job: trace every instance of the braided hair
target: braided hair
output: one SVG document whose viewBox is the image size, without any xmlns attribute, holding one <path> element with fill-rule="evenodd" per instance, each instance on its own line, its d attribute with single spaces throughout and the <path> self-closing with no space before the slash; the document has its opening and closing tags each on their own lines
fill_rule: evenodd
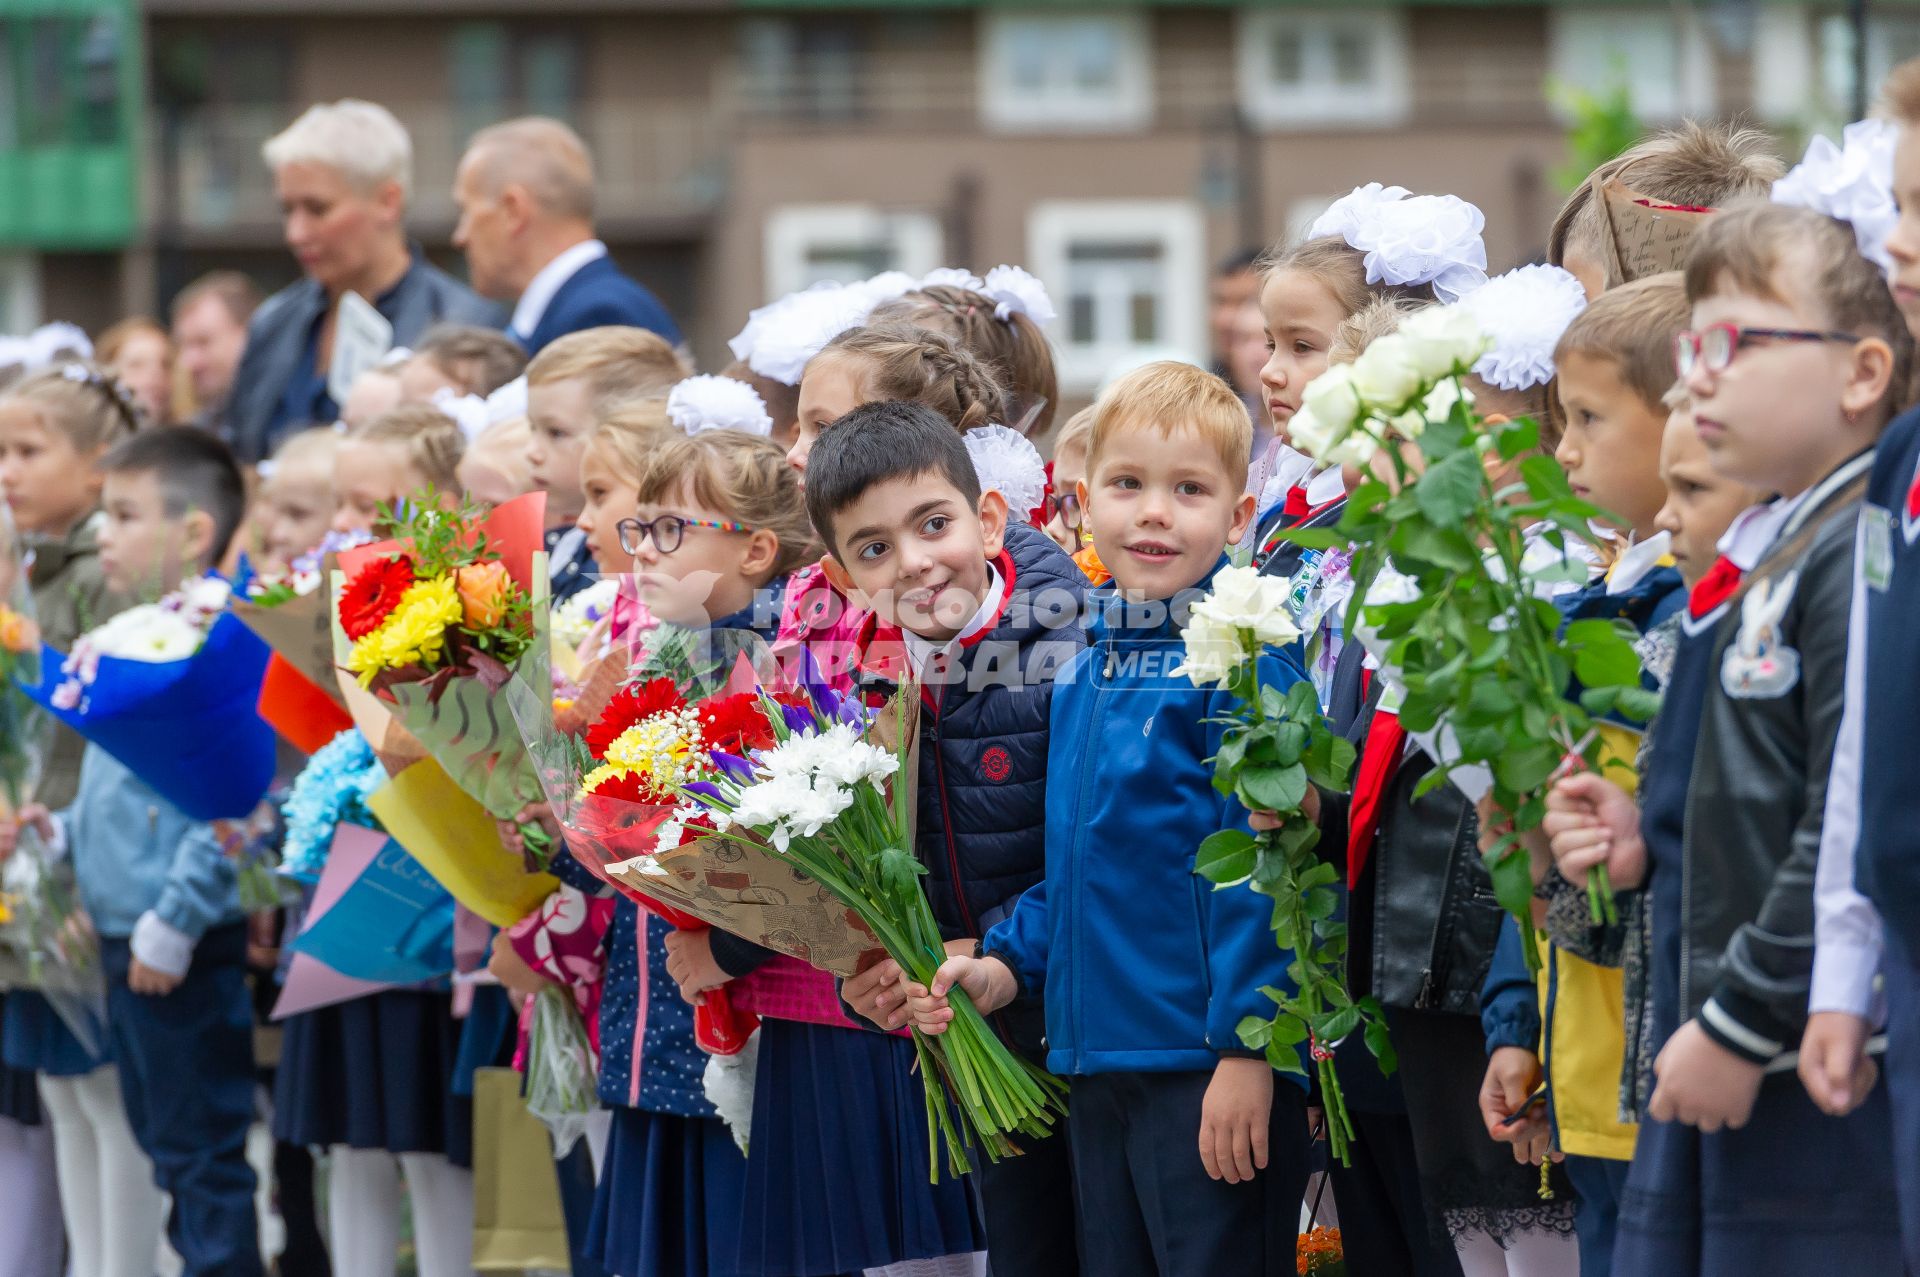
<svg viewBox="0 0 1920 1277">
<path fill-rule="evenodd" d="M 142 429 L 148 423 L 132 396 L 120 382 L 95 363 L 70 359 L 23 378 L 0 393 L 0 398 L 22 402 L 40 414 L 46 427 L 64 435 L 78 452 L 85 455 L 109 449 Z"/>
<path fill-rule="evenodd" d="M 954 338 L 942 332 L 902 323 L 883 323 L 846 331 L 829 343 L 815 358 L 859 360 L 863 370 L 859 380 L 869 402 L 896 400 L 919 402 L 939 413 L 962 433 L 980 426 L 1007 423 L 1009 403 L 1001 382 L 990 368 Z"/>
<path fill-rule="evenodd" d="M 876 308 L 869 320 L 869 324 L 908 323 L 950 335 L 990 367 L 1007 390 L 1011 425 L 1034 437 L 1043 436 L 1052 424 L 1059 397 L 1057 373 L 1050 344 L 1038 324 L 1027 313 L 1015 312 L 1003 320 L 996 317 L 996 302 L 983 294 L 953 285 L 937 284 L 919 288 Z"/>
</svg>

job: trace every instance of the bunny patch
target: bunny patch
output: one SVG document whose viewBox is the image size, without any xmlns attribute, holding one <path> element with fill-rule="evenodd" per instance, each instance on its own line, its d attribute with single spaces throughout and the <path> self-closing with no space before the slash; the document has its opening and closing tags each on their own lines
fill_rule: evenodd
<svg viewBox="0 0 1920 1277">
<path fill-rule="evenodd" d="M 1796 569 L 1778 578 L 1756 580 L 1741 601 L 1741 618 L 1739 632 L 1724 654 L 1721 672 L 1722 688 L 1728 696 L 1738 699 L 1773 699 L 1788 693 L 1798 682 L 1800 675 L 1800 654 L 1782 641 L 1780 624 L 1791 602 L 1800 575 Z"/>
</svg>

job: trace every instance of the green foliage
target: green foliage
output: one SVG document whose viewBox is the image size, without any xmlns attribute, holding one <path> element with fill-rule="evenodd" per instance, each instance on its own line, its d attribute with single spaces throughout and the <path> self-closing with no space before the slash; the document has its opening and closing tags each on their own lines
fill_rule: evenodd
<svg viewBox="0 0 1920 1277">
<path fill-rule="evenodd" d="M 1567 161 L 1553 171 L 1552 179 L 1563 194 L 1571 192 L 1581 185 L 1595 168 L 1625 152 L 1641 138 L 1642 127 L 1634 112 L 1624 64 L 1618 66 L 1612 85 L 1602 93 L 1592 93 L 1551 77 L 1546 86 L 1549 99 L 1572 117 L 1567 132 Z"/>
</svg>

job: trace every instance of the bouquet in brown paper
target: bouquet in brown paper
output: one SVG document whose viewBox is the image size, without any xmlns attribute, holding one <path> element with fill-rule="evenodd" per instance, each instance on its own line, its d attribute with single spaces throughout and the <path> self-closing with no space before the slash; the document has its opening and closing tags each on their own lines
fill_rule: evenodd
<svg viewBox="0 0 1920 1277">
<path fill-rule="evenodd" d="M 1695 233 L 1718 211 L 1712 208 L 1669 204 L 1635 193 L 1616 178 L 1596 185 L 1590 194 L 1607 230 L 1602 243 L 1610 282 L 1633 280 L 1683 267 Z"/>
</svg>

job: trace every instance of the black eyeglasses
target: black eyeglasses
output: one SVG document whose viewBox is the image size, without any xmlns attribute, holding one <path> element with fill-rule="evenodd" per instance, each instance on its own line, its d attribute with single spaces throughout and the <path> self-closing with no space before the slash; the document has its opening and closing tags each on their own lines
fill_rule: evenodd
<svg viewBox="0 0 1920 1277">
<path fill-rule="evenodd" d="M 1855 334 L 1834 330 L 1805 330 L 1746 327 L 1730 323 L 1719 323 L 1698 331 L 1686 331 L 1676 334 L 1674 341 L 1674 361 L 1677 374 L 1684 379 L 1698 367 L 1713 373 L 1722 372 L 1730 365 L 1737 351 L 1754 344 L 1770 342 L 1835 342 L 1852 343 L 1860 340 Z"/>
<path fill-rule="evenodd" d="M 1077 531 L 1082 527 L 1084 511 L 1076 491 L 1049 493 L 1043 504 L 1044 522 L 1050 522 L 1057 517 L 1068 530 Z"/>
<path fill-rule="evenodd" d="M 667 514 L 648 520 L 631 517 L 617 521 L 615 528 L 622 548 L 628 555 L 637 555 L 645 541 L 650 537 L 661 554 L 672 554 L 680 547 L 687 528 L 702 528 L 724 532 L 752 532 L 755 528 L 739 522 L 706 520 Z"/>
</svg>

